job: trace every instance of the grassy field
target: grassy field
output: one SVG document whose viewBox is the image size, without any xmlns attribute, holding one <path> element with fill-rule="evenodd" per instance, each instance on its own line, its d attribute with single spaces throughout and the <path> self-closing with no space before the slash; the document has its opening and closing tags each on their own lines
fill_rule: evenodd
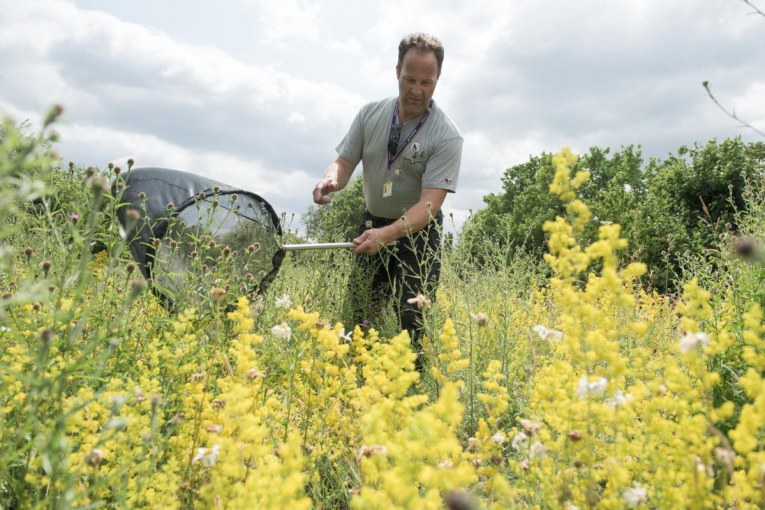
<svg viewBox="0 0 765 510">
<path fill-rule="evenodd" d="M 446 253 L 438 299 L 426 309 L 428 366 L 423 374 L 416 372 L 407 334 L 397 331 L 392 311 L 380 313 L 377 331 L 352 330 L 344 323 L 350 254 L 336 251 L 289 256 L 266 295 L 254 296 L 226 286 L 226 274 L 239 268 L 222 262 L 196 281 L 206 291 L 171 314 L 158 304 L 121 238 L 115 213 L 121 203 L 110 192 L 128 170 L 64 167 L 44 148 L 54 141 L 47 130 L 39 138 L 21 137 L 6 123 L 0 153 L 0 292 L 0 507 L 150 508 L 765 508 L 765 332 L 762 313 L 763 259 L 757 248 L 734 253 L 732 237 L 722 237 L 717 253 L 687 257 L 688 279 L 679 295 L 658 295 L 640 283 L 647 267 L 618 257 L 628 242 L 615 224 L 601 226 L 599 240 L 585 247 L 578 240 L 590 213 L 575 193 L 587 174 L 569 175 L 574 156 L 564 149 L 556 158 L 557 174 L 551 189 L 566 205 L 567 215 L 545 225 L 550 247 L 544 261 L 517 257 L 507 266 L 505 253 L 486 251 L 502 263 L 478 266 L 456 249 Z M 740 240 L 763 239 L 765 211 L 762 190 L 753 189 Z"/>
</svg>

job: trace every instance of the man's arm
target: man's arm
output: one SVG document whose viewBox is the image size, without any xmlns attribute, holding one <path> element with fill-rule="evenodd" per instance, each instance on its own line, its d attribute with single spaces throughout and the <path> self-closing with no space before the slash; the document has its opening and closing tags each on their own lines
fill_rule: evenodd
<svg viewBox="0 0 765 510">
<path fill-rule="evenodd" d="M 419 201 L 405 212 L 403 217 L 384 227 L 364 231 L 360 236 L 353 240 L 355 246 L 352 251 L 356 253 L 366 253 L 372 255 L 376 254 L 384 245 L 419 230 L 428 224 L 439 212 L 448 192 L 444 189 L 428 188 L 422 190 Z"/>
<path fill-rule="evenodd" d="M 355 165 L 340 155 L 338 158 L 328 166 L 321 181 L 313 188 L 313 199 L 316 204 L 322 205 L 331 202 L 331 198 L 327 197 L 326 195 L 333 192 L 341 190 L 347 185 L 355 169 Z"/>
</svg>

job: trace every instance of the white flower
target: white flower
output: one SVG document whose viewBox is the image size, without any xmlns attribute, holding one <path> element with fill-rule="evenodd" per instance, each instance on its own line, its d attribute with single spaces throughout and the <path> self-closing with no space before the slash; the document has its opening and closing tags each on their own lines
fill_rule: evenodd
<svg viewBox="0 0 765 510">
<path fill-rule="evenodd" d="M 292 303 L 289 295 L 287 294 L 286 294 L 281 297 L 277 297 L 275 300 L 275 306 L 278 308 L 290 309 L 292 305 Z"/>
<path fill-rule="evenodd" d="M 563 335 L 562 331 L 554 329 L 550 329 L 542 325 L 537 325 L 532 328 L 533 331 L 536 332 L 540 339 L 550 341 L 558 341 L 562 339 Z"/>
<path fill-rule="evenodd" d="M 126 401 L 127 400 L 125 396 L 118 394 L 114 394 L 116 395 L 111 396 L 111 402 L 113 406 L 118 408 L 122 406 Z"/>
<path fill-rule="evenodd" d="M 519 450 L 527 444 L 528 440 L 528 436 L 523 432 L 519 432 L 513 439 L 511 445 L 515 449 Z"/>
<path fill-rule="evenodd" d="M 606 399 L 605 402 L 608 405 L 612 407 L 617 407 L 626 403 L 633 398 L 631 393 L 624 394 L 621 390 L 617 389 L 614 394 L 614 396 Z"/>
<path fill-rule="evenodd" d="M 531 445 L 529 455 L 530 459 L 538 458 L 542 459 L 546 455 L 547 449 L 541 442 L 537 441 Z"/>
<path fill-rule="evenodd" d="M 579 398 L 586 398 L 587 396 L 598 397 L 602 396 L 605 392 L 607 381 L 604 377 L 598 376 L 584 376 L 579 380 L 577 394 Z"/>
<path fill-rule="evenodd" d="M 505 440 L 505 436 L 502 433 L 498 432 L 491 436 L 491 440 L 498 444 L 503 444 Z"/>
<path fill-rule="evenodd" d="M 114 429 L 121 430 L 128 426 L 128 420 L 124 418 L 120 417 L 112 417 L 105 425 L 105 429 Z"/>
<path fill-rule="evenodd" d="M 338 339 L 342 341 L 344 341 L 348 343 L 352 342 L 352 339 L 353 331 L 348 331 L 347 333 L 343 327 L 338 335 Z"/>
<path fill-rule="evenodd" d="M 197 453 L 193 459 L 193 463 L 198 461 L 205 467 L 210 467 L 214 466 L 216 462 L 219 455 L 219 447 L 217 444 L 209 448 L 201 447 L 197 449 Z"/>
<path fill-rule="evenodd" d="M 701 347 L 706 347 L 709 343 L 709 338 L 708 334 L 701 332 L 695 333 L 687 333 L 680 341 L 680 350 L 684 353 L 695 352 Z"/>
<path fill-rule="evenodd" d="M 449 460 L 445 460 L 438 463 L 437 466 L 440 469 L 451 469 L 453 466 L 453 462 Z"/>
<path fill-rule="evenodd" d="M 636 508 L 643 502 L 647 500 L 647 490 L 636 483 L 633 483 L 633 487 L 624 490 L 622 496 L 625 502 L 629 508 Z"/>
<path fill-rule="evenodd" d="M 12 331 L 11 328 L 10 328 L 6 326 L 0 326 L 0 332 L 8 332 Z"/>
<path fill-rule="evenodd" d="M 275 337 L 284 339 L 289 340 L 291 336 L 291 329 L 283 320 L 281 323 L 276 325 L 272 327 L 271 332 Z"/>
</svg>

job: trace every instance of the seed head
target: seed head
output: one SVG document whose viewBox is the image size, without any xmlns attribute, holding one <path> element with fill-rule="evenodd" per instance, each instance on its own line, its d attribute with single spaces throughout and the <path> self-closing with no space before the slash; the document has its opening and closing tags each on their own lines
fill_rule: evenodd
<svg viewBox="0 0 765 510">
<path fill-rule="evenodd" d="M 133 296 L 137 296 L 145 290 L 147 283 L 143 280 L 136 279 L 136 280 L 131 281 L 131 292 Z"/>
<path fill-rule="evenodd" d="M 46 329 L 42 331 L 40 335 L 40 339 L 45 343 L 48 343 L 52 341 L 54 337 L 54 333 L 53 332 L 50 328 L 46 328 Z"/>
<path fill-rule="evenodd" d="M 109 189 L 109 184 L 108 180 L 105 175 L 97 174 L 95 172 L 87 178 L 86 183 L 86 188 L 96 193 L 106 193 Z"/>
<path fill-rule="evenodd" d="M 213 301 L 217 302 L 221 300 L 222 300 L 226 293 L 226 289 L 218 287 L 214 287 L 210 289 L 209 294 Z"/>
<path fill-rule="evenodd" d="M 89 453 L 87 454 L 86 458 L 86 462 L 91 466 L 95 467 L 101 464 L 103 460 L 103 454 L 102 450 L 98 449 L 94 449 Z"/>
<path fill-rule="evenodd" d="M 246 375 L 247 379 L 252 380 L 259 378 L 263 378 L 267 375 L 266 374 L 254 368 L 249 368 L 245 373 L 245 377 Z"/>
<path fill-rule="evenodd" d="M 476 323 L 479 327 L 483 327 L 487 325 L 489 320 L 488 316 L 484 313 L 479 313 L 475 314 L 471 314 L 471 317 Z"/>
<path fill-rule="evenodd" d="M 449 510 L 475 510 L 478 508 L 474 500 L 466 493 L 462 491 L 452 491 L 446 495 L 444 501 L 445 507 Z"/>
<path fill-rule="evenodd" d="M 757 249 L 757 244 L 755 240 L 749 237 L 735 237 L 733 240 L 733 244 L 734 252 L 740 257 L 744 259 L 752 259 L 756 255 Z"/>
</svg>

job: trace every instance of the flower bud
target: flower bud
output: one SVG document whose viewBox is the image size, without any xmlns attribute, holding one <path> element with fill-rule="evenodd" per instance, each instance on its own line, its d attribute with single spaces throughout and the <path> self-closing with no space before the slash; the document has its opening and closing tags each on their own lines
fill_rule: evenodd
<svg viewBox="0 0 765 510">
<path fill-rule="evenodd" d="M 63 109 L 62 105 L 54 104 L 48 112 L 44 120 L 44 126 L 47 126 L 51 124 L 56 121 L 59 116 L 63 113 Z"/>
</svg>

